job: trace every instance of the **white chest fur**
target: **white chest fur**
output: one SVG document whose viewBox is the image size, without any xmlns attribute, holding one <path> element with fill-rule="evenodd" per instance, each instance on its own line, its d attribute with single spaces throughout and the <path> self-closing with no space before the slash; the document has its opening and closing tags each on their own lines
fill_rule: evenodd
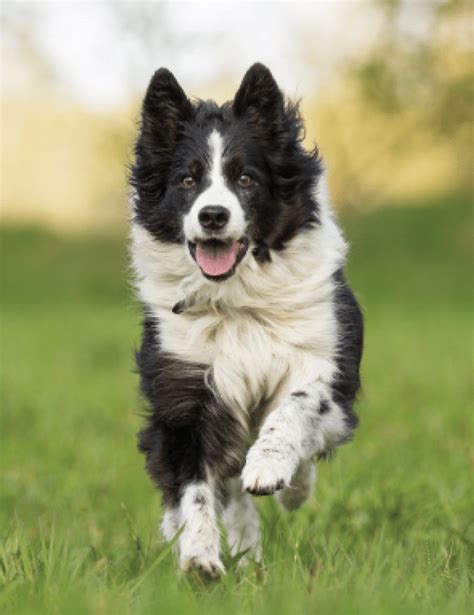
<svg viewBox="0 0 474 615">
<path fill-rule="evenodd" d="M 272 262 L 263 265 L 256 262 L 250 252 L 239 266 L 236 275 L 223 283 L 216 283 L 205 279 L 183 246 L 158 242 L 142 227 L 135 224 L 132 228 L 132 254 L 139 296 L 158 320 L 161 348 L 183 360 L 208 365 L 220 396 L 240 414 L 250 411 L 264 400 L 277 401 L 281 395 L 320 377 L 330 379 L 335 369 L 335 354 L 337 350 L 337 324 L 334 312 L 332 274 L 343 265 L 346 245 L 339 230 L 326 208 L 321 211 L 321 225 L 294 238 L 283 252 L 272 252 Z M 172 307 L 183 298 L 191 305 L 183 314 L 172 314 Z"/>
</svg>

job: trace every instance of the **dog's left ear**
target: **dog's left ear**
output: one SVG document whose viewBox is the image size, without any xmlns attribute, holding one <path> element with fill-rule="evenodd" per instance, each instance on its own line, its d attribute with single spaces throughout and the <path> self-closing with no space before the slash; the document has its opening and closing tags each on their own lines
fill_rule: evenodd
<svg viewBox="0 0 474 615">
<path fill-rule="evenodd" d="M 275 120 L 284 110 L 284 98 L 272 74 L 268 68 L 260 63 L 256 63 L 248 69 L 236 94 L 233 103 L 233 111 L 237 117 L 248 115 L 264 118 L 268 121 Z"/>
</svg>

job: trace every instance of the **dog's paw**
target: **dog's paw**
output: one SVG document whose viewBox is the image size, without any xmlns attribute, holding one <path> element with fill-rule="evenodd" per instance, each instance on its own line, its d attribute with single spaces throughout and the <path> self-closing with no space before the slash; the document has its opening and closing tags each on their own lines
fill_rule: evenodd
<svg viewBox="0 0 474 615">
<path fill-rule="evenodd" d="M 257 496 L 270 495 L 283 488 L 289 485 L 292 477 L 292 473 L 290 465 L 284 460 L 274 457 L 270 454 L 252 454 L 251 450 L 241 476 L 243 489 L 252 494 Z"/>
<path fill-rule="evenodd" d="M 209 557 L 204 557 L 192 556 L 181 559 L 181 568 L 184 573 L 196 573 L 205 580 L 214 580 L 225 574 L 225 568 L 219 558 L 213 559 Z"/>
</svg>

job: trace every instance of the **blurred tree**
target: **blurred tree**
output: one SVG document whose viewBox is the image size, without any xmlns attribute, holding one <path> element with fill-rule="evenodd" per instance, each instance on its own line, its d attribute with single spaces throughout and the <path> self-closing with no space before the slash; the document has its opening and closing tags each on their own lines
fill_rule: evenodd
<svg viewBox="0 0 474 615">
<path fill-rule="evenodd" d="M 472 133 L 471 129 L 474 94 L 474 81 L 472 57 L 472 4 L 456 0 L 414 3 L 401 0 L 380 0 L 372 5 L 380 18 L 378 32 L 372 34 L 372 44 L 357 58 L 351 57 L 341 71 L 343 76 L 338 85 L 316 101 L 308 113 L 324 152 L 328 153 L 331 185 L 338 201 L 342 206 L 359 207 L 395 200 L 413 199 L 455 190 L 470 189 L 472 170 Z"/>
<path fill-rule="evenodd" d="M 474 92 L 474 76 L 472 58 L 472 3 L 459 0 L 452 0 L 422 3 L 418 7 L 399 0 L 379 0 L 384 17 L 384 23 L 380 39 L 368 58 L 352 68 L 357 79 L 364 99 L 388 114 L 401 112 L 406 109 L 422 109 L 424 120 L 434 129 L 446 134 L 465 129 L 472 119 L 472 107 Z M 424 12 L 423 29 L 406 22 L 419 17 L 418 11 Z"/>
<path fill-rule="evenodd" d="M 303 108 L 309 135 L 316 135 L 330 170 L 330 183 L 338 204 L 350 207 L 366 207 L 396 200 L 406 202 L 464 187 L 471 180 L 473 76 L 472 55 L 472 4 L 458 0 L 415 2 L 403 0 L 380 0 L 376 2 L 358 3 L 355 12 L 330 13 L 343 29 L 337 31 L 333 61 L 322 60 L 315 41 L 322 28 L 317 9 L 303 12 L 309 23 L 299 32 L 281 16 L 284 35 L 298 41 L 302 53 L 294 60 L 307 68 L 308 84 L 315 87 L 324 82 L 316 98 L 305 97 Z M 182 28 L 181 13 L 171 15 L 171 4 L 135 2 L 97 3 L 83 23 L 74 26 L 76 60 L 72 73 L 88 73 L 91 64 L 82 59 L 81 39 L 99 14 L 101 22 L 91 36 L 111 33 L 110 40 L 120 45 L 120 54 L 95 67 L 92 59 L 92 75 L 98 84 L 112 63 L 121 79 L 128 80 L 124 90 L 136 101 L 100 110 L 80 96 L 82 80 L 73 80 L 58 59 L 58 52 L 45 49 L 45 43 L 61 19 L 48 31 L 43 20 L 59 11 L 60 3 L 9 3 L 2 4 L 2 133 L 3 215 L 12 219 L 37 220 L 63 228 L 103 228 L 113 230 L 126 222 L 126 167 L 136 129 L 139 102 L 152 72 L 170 56 L 169 49 L 186 62 L 206 45 L 221 51 L 219 27 L 209 33 L 188 25 Z M 237 64 L 230 58 L 227 77 L 215 72 L 203 78 L 203 95 L 219 98 L 224 90 L 232 93 L 236 83 L 225 84 Z M 199 75 L 205 74 L 205 67 L 199 58 Z M 351 33 L 357 36 L 344 48 Z M 28 168 L 28 182 L 24 182 L 24 170 Z M 357 13 L 359 21 L 350 20 Z"/>
</svg>

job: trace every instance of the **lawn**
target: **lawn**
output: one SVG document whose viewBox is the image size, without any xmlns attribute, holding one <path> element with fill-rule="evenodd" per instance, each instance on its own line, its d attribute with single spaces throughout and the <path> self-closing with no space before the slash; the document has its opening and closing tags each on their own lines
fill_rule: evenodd
<svg viewBox="0 0 474 615">
<path fill-rule="evenodd" d="M 225 555 L 228 574 L 221 582 L 208 586 L 177 574 L 172 552 L 159 537 L 160 502 L 145 473 L 135 445 L 141 410 L 132 356 L 140 334 L 140 310 L 130 291 L 125 239 L 81 238 L 65 240 L 35 229 L 2 229 L 2 375 L 0 608 L 3 613 L 46 614 L 115 613 L 192 614 L 401 613 L 467 613 L 473 610 L 474 546 L 472 371 L 472 294 L 471 212 L 468 198 L 454 197 L 443 203 L 385 209 L 341 218 L 352 246 L 348 276 L 365 310 L 366 346 L 363 364 L 363 392 L 358 406 L 361 423 L 353 443 L 340 449 L 332 462 L 321 464 L 315 498 L 297 513 L 283 513 L 272 499 L 260 499 L 264 535 L 263 564 L 240 569 Z"/>
</svg>

